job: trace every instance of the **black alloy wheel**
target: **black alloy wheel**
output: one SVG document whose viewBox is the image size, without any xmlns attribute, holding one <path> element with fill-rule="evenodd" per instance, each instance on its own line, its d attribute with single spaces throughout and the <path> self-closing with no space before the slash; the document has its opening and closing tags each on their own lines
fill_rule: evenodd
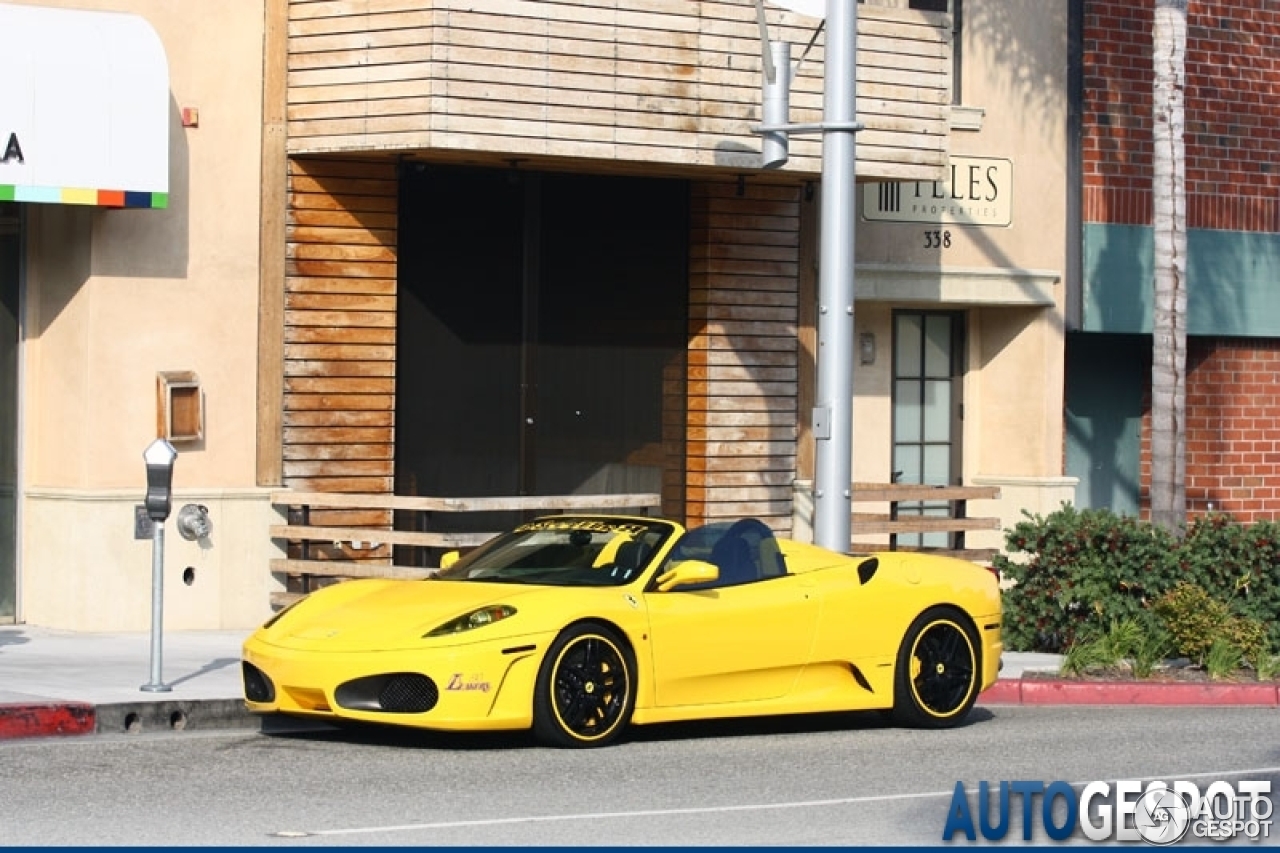
<svg viewBox="0 0 1280 853">
<path fill-rule="evenodd" d="M 584 747 L 603 746 L 613 741 L 626 727 L 634 707 L 634 662 L 631 650 L 612 630 L 598 625 L 578 625 L 567 629 L 550 647 L 539 672 L 534 696 L 534 732 L 539 741 L 556 747 Z"/>
<path fill-rule="evenodd" d="M 919 616 L 907 631 L 898 656 L 895 689 L 894 715 L 902 723 L 921 728 L 945 728 L 959 724 L 966 716 L 976 700 L 981 684 L 977 641 L 967 619 L 952 608 L 934 608 Z"/>
</svg>

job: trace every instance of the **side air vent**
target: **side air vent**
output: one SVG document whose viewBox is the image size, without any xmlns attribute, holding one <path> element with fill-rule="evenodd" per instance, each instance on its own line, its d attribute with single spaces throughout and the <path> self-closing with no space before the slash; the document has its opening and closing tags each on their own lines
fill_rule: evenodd
<svg viewBox="0 0 1280 853">
<path fill-rule="evenodd" d="M 864 585 L 870 581 L 877 571 L 879 566 L 879 562 L 878 558 L 872 557 L 859 564 L 858 569 L 858 574 L 861 581 Z"/>
</svg>

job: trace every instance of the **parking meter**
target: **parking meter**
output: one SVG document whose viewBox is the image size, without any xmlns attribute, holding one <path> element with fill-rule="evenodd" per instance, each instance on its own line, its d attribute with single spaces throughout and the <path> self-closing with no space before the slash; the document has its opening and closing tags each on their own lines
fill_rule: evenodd
<svg viewBox="0 0 1280 853">
<path fill-rule="evenodd" d="M 172 688 L 162 682 L 163 566 L 164 536 L 164 523 L 170 514 L 171 506 L 173 468 L 178 454 L 171 444 L 163 439 L 155 439 L 143 453 L 147 483 L 144 501 L 145 509 L 152 522 L 152 601 L 151 668 L 150 680 L 139 689 L 146 692 L 169 692 Z"/>
<path fill-rule="evenodd" d="M 144 503 L 148 515 L 153 521 L 162 522 L 169 517 L 171 509 L 172 481 L 174 463 L 178 453 L 166 439 L 155 439 L 144 452 L 143 456 L 146 468 L 147 485 Z"/>
</svg>

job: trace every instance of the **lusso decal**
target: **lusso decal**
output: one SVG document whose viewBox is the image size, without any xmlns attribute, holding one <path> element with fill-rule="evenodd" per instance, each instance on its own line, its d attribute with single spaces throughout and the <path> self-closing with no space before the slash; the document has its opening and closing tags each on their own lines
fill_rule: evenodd
<svg viewBox="0 0 1280 853">
<path fill-rule="evenodd" d="M 450 679 L 445 690 L 454 691 L 479 692 L 488 693 L 491 688 L 490 682 L 484 680 L 478 675 L 465 676 L 460 673 L 454 673 Z"/>
</svg>

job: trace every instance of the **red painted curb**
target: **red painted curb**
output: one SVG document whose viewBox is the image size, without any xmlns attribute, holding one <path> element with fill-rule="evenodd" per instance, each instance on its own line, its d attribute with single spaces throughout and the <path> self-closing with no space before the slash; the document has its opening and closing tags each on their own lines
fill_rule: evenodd
<svg viewBox="0 0 1280 853">
<path fill-rule="evenodd" d="M 981 693 L 978 699 L 979 704 L 1022 704 L 1021 689 L 1021 679 L 1000 679 L 989 688 Z"/>
<path fill-rule="evenodd" d="M 82 703 L 60 703 L 56 704 L 18 704 L 0 705 L 0 739 L 70 735 L 93 734 L 96 727 L 96 713 L 93 705 Z"/>
<path fill-rule="evenodd" d="M 1116 683 L 1043 680 L 1023 680 L 1021 692 L 1023 704 L 1057 704 L 1160 705 L 1167 706 L 1228 705 L 1277 706 L 1280 700 L 1276 685 L 1231 683 L 1217 684 L 1173 683 L 1169 682 L 1141 683 L 1128 682 Z"/>
<path fill-rule="evenodd" d="M 978 701 L 983 704 L 1066 705 L 1231 706 L 1280 707 L 1280 686 L 1260 683 L 1225 683 L 1207 684 L 1176 682 L 1095 682 L 1037 678 L 1033 679 L 1002 679 L 981 694 Z"/>
</svg>

